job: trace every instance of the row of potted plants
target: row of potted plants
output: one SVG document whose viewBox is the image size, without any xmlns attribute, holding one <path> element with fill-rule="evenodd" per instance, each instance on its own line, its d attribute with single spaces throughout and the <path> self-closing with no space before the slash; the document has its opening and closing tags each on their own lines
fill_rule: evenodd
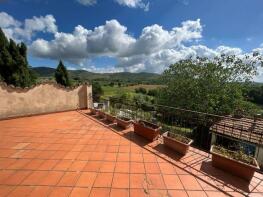
<svg viewBox="0 0 263 197">
<path fill-rule="evenodd" d="M 132 121 L 131 119 L 123 117 L 113 116 L 111 113 L 115 113 L 112 111 L 110 113 L 106 113 L 101 110 L 92 109 L 92 114 L 97 114 L 100 118 L 104 118 L 109 121 L 112 122 L 116 122 L 118 126 L 119 126 L 126 129 L 127 128 L 133 124 L 135 133 L 151 141 L 153 141 L 159 138 L 161 131 L 161 127 L 155 124 L 142 120 L 136 121 Z M 183 155 L 185 155 L 187 152 L 193 140 L 178 134 L 173 134 L 169 132 L 165 132 L 162 136 L 163 136 L 163 140 L 165 145 L 171 148 L 177 152 Z"/>
<path fill-rule="evenodd" d="M 130 127 L 132 123 L 132 120 L 126 117 L 120 116 L 115 116 L 116 114 L 112 108 L 109 113 L 105 112 L 102 110 L 95 109 L 91 109 L 91 114 L 94 115 L 98 115 L 99 117 L 100 118 L 105 119 L 110 122 L 114 123 L 116 122 L 119 127 L 126 129 Z"/>
<path fill-rule="evenodd" d="M 141 120 L 137 121 L 133 121 L 130 119 L 122 117 L 117 117 L 99 110 L 93 110 L 92 113 L 96 114 L 102 118 L 106 118 L 107 120 L 112 122 L 116 122 L 118 126 L 126 129 L 133 124 L 135 133 L 151 141 L 153 141 L 159 138 L 161 131 L 166 131 L 162 134 L 163 140 L 164 145 L 183 155 L 185 155 L 188 151 L 190 146 L 194 141 L 182 135 L 167 131 L 169 129 L 167 128 L 163 129 L 159 126 L 155 124 L 145 121 Z M 248 156 L 241 151 L 232 151 L 219 146 L 212 145 L 210 152 L 212 156 L 212 165 L 217 168 L 219 168 L 230 173 L 240 177 L 248 181 L 250 181 L 254 175 L 255 171 L 259 169 L 259 166 L 255 158 Z"/>
</svg>

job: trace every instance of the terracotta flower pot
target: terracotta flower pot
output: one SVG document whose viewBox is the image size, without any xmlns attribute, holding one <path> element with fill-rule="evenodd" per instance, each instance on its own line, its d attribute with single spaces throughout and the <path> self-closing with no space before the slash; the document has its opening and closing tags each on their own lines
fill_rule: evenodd
<svg viewBox="0 0 263 197">
<path fill-rule="evenodd" d="M 250 182 L 254 175 L 255 171 L 259 169 L 259 166 L 256 160 L 254 158 L 254 163 L 255 165 L 246 164 L 246 163 L 236 160 L 227 157 L 217 153 L 213 151 L 214 146 L 211 146 L 210 152 L 212 155 L 212 165 L 217 168 L 219 168 L 230 173 L 246 180 Z"/>
<path fill-rule="evenodd" d="M 97 115 L 98 110 L 93 108 L 90 108 L 90 111 L 91 115 Z"/>
<path fill-rule="evenodd" d="M 135 122 L 133 123 L 134 127 L 134 132 L 142 136 L 151 141 L 158 139 L 161 127 L 160 127 L 157 125 L 150 123 L 149 122 L 140 120 L 141 121 Z"/>
<path fill-rule="evenodd" d="M 103 111 L 99 110 L 98 109 L 98 114 L 99 118 L 105 118 L 105 113 Z"/>
<path fill-rule="evenodd" d="M 173 137 L 169 132 L 165 132 L 163 135 L 163 141 L 165 145 L 179 153 L 183 155 L 185 155 L 189 149 L 190 145 L 192 144 L 193 140 L 191 140 L 187 143 L 182 142 L 174 138 Z"/>
<path fill-rule="evenodd" d="M 132 120 L 128 119 L 130 118 L 121 117 L 117 117 L 116 120 L 118 126 L 123 128 L 126 129 L 130 127 L 132 123 Z"/>
<path fill-rule="evenodd" d="M 116 117 L 111 115 L 111 114 L 106 113 L 105 116 L 106 116 L 106 120 L 108 120 L 110 122 L 115 122 Z"/>
</svg>

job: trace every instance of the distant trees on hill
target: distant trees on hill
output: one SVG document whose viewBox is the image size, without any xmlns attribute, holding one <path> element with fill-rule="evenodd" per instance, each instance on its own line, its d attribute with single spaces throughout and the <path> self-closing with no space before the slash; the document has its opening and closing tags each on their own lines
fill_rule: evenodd
<svg viewBox="0 0 263 197">
<path fill-rule="evenodd" d="M 26 87 L 30 86 L 35 83 L 36 79 L 36 77 L 32 70 L 29 67 L 27 59 L 27 48 L 25 44 L 23 42 L 19 44 L 16 44 L 11 38 L 9 41 L 0 27 L 0 79 L 9 84 L 20 87 Z"/>
<path fill-rule="evenodd" d="M 68 86 L 72 85 L 71 84 L 68 72 L 62 61 L 60 59 L 60 61 L 56 69 L 55 74 L 55 79 L 57 83 L 67 87 Z"/>
</svg>

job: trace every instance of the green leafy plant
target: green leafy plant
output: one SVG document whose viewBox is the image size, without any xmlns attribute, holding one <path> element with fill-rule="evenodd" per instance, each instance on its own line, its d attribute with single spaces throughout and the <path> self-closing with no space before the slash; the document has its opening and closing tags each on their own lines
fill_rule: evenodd
<svg viewBox="0 0 263 197">
<path fill-rule="evenodd" d="M 214 146 L 213 149 L 214 152 L 229 158 L 243 162 L 247 164 L 254 165 L 255 165 L 253 157 L 250 156 L 244 153 L 244 151 L 242 149 L 234 151 L 232 150 L 227 149 L 221 146 Z"/>
</svg>

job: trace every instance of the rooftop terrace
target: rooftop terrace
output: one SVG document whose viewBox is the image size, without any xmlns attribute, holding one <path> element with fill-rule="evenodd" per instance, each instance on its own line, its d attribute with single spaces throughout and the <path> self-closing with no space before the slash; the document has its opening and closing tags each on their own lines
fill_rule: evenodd
<svg viewBox="0 0 263 197">
<path fill-rule="evenodd" d="M 236 196 L 248 195 L 253 196 L 263 196 L 263 174 L 256 173 L 250 184 L 240 179 L 213 167 L 208 153 L 192 148 L 186 156 L 182 158 L 174 152 L 164 147 L 161 139 L 151 143 L 133 133 L 132 129 L 122 130 L 93 116 L 86 115 L 86 111 L 66 112 L 0 121 L 0 196 L 85 196 L 132 196 L 136 197 L 145 196 L 227 196 L 231 195 Z"/>
</svg>

